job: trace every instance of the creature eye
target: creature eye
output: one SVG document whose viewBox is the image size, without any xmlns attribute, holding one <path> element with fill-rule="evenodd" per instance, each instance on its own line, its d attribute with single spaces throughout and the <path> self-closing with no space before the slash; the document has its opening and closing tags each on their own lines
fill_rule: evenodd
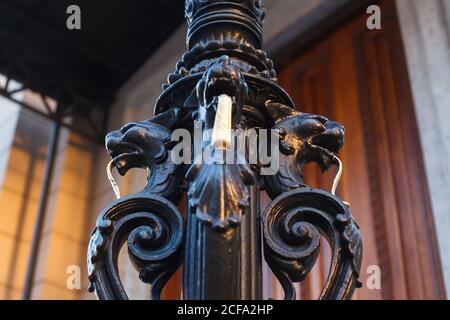
<svg viewBox="0 0 450 320">
<path fill-rule="evenodd" d="M 326 125 L 328 121 L 328 119 L 324 117 L 319 115 L 315 115 L 314 118 L 315 120 L 319 121 L 322 125 Z"/>
<path fill-rule="evenodd" d="M 325 129 L 324 125 L 319 121 L 318 120 L 313 118 L 308 118 L 310 119 L 304 119 L 299 121 L 299 127 L 301 128 L 300 130 L 302 134 L 311 135 L 317 134 L 323 132 Z"/>
</svg>

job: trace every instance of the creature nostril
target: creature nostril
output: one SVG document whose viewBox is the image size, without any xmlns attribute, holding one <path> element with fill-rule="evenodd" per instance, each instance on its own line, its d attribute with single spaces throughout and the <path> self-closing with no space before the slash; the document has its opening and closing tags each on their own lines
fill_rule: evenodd
<svg viewBox="0 0 450 320">
<path fill-rule="evenodd" d="M 330 123 L 326 131 L 330 133 L 329 134 L 336 136 L 343 136 L 344 134 L 344 127 L 338 124 L 339 123 L 334 123 Z"/>
<path fill-rule="evenodd" d="M 105 140 L 105 145 L 107 148 L 108 149 L 111 144 L 115 141 L 117 136 L 116 131 L 112 132 L 111 132 L 106 135 Z"/>
</svg>

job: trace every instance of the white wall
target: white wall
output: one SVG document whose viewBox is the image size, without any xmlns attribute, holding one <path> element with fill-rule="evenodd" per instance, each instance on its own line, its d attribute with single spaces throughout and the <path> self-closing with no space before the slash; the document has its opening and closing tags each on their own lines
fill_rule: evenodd
<svg viewBox="0 0 450 320">
<path fill-rule="evenodd" d="M 0 136 L 2 137 L 0 141 L 0 187 L 2 186 L 5 173 L 9 156 L 9 151 L 11 147 L 16 129 L 17 122 L 19 115 L 20 111 L 20 107 L 15 103 L 3 97 L 0 97 L 0 110 L 3 110 L 0 114 Z M 21 85 L 13 80 L 9 85 L 9 90 L 13 90 L 18 88 Z M 0 74 L 0 86 L 3 87 L 6 83 L 6 77 Z M 18 93 L 18 95 L 14 98 L 21 100 L 22 93 Z"/>
<path fill-rule="evenodd" d="M 450 4 L 449 0 L 397 0 L 397 4 L 401 28 L 411 83 L 416 115 L 423 153 L 436 229 L 447 296 L 450 297 L 450 143 Z"/>
</svg>

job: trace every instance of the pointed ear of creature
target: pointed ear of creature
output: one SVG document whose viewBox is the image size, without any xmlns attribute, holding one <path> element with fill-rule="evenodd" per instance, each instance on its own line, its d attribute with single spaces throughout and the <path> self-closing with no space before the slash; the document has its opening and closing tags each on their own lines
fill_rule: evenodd
<svg viewBox="0 0 450 320">
<path fill-rule="evenodd" d="M 266 104 L 266 108 L 274 123 L 276 123 L 287 118 L 287 117 L 292 116 L 300 113 L 291 107 L 280 103 L 270 102 L 272 101 L 267 101 Z"/>
<path fill-rule="evenodd" d="M 147 121 L 154 124 L 157 124 L 169 129 L 172 129 L 175 124 L 179 118 L 181 113 L 181 112 L 180 108 L 172 108 L 167 111 L 155 116 L 150 119 L 146 120 Z"/>
</svg>

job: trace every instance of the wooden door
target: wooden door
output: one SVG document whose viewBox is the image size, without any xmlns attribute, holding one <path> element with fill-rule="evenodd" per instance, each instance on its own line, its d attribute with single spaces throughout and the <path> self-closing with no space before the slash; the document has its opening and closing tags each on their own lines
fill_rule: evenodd
<svg viewBox="0 0 450 320">
<path fill-rule="evenodd" d="M 343 124 L 346 129 L 346 140 L 340 156 L 344 164 L 344 172 L 339 189 L 339 197 L 351 203 L 351 211 L 360 225 L 364 243 L 364 254 L 361 276 L 364 287 L 357 291 L 356 298 L 369 299 L 431 299 L 444 298 L 444 291 L 434 230 L 416 123 L 394 1 L 381 1 L 382 17 L 382 30 L 368 30 L 366 26 L 367 15 L 363 13 L 305 52 L 300 53 L 280 71 L 280 83 L 291 94 L 299 111 L 324 115 Z M 301 286 L 300 290 L 302 299 L 316 298 L 328 270 L 326 253 L 320 264 Z M 330 190 L 333 173 L 322 175 L 318 169 L 310 167 L 306 173 L 307 182 L 313 186 Z M 379 266 L 381 271 L 381 290 L 366 288 L 367 268 L 372 265 Z"/>
</svg>

